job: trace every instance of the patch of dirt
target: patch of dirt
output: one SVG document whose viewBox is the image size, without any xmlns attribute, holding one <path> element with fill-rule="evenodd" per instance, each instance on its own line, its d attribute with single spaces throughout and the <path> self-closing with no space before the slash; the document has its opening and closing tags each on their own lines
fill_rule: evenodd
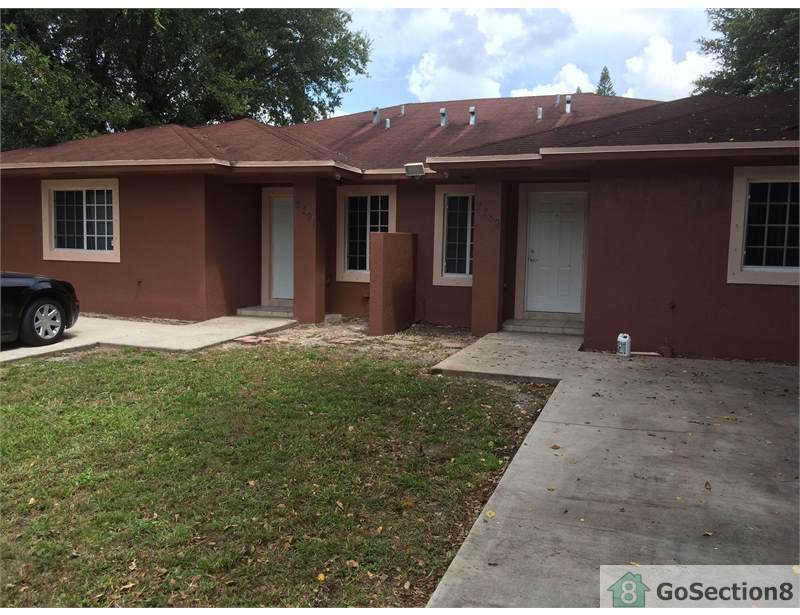
<svg viewBox="0 0 800 615">
<path fill-rule="evenodd" d="M 420 364 L 428 367 L 432 366 L 477 340 L 468 330 L 418 323 L 403 331 L 391 335 L 379 336 L 369 336 L 367 332 L 367 320 L 357 318 L 345 318 L 340 323 L 325 325 L 299 325 L 278 332 L 256 336 L 247 336 L 233 342 L 237 344 L 255 345 L 265 343 L 275 343 L 290 344 L 309 348 L 332 347 L 354 356 L 365 356 L 381 358 L 395 358 Z"/>
<path fill-rule="evenodd" d="M 143 317 L 126 316 L 112 315 L 100 313 L 85 312 L 81 312 L 80 316 L 102 319 L 108 319 L 129 321 L 138 322 L 144 322 L 160 324 L 179 325 L 183 325 L 194 324 L 195 321 L 150 317 Z"/>
</svg>

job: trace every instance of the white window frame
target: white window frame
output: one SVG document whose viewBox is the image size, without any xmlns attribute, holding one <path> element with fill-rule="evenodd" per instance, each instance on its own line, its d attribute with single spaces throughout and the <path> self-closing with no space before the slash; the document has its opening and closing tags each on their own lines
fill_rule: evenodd
<svg viewBox="0 0 800 615">
<path fill-rule="evenodd" d="M 389 209 L 388 216 L 388 232 L 396 232 L 396 185 L 348 185 L 337 187 L 337 223 L 336 266 L 336 280 L 340 282 L 358 282 L 367 283 L 371 280 L 369 271 L 347 269 L 347 199 L 352 196 L 387 196 Z M 370 241 L 368 232 L 367 245 L 367 262 L 369 268 L 369 259 Z"/>
<path fill-rule="evenodd" d="M 101 179 L 53 180 L 42 180 L 41 185 L 42 211 L 42 225 L 43 259 L 58 261 L 113 262 L 120 263 L 120 227 L 118 179 L 101 178 Z M 112 190 L 112 232 L 113 250 L 99 250 L 67 248 L 55 248 L 55 209 L 53 196 L 55 191 L 66 190 L 93 190 Z"/>
<path fill-rule="evenodd" d="M 445 273 L 444 269 L 445 263 L 444 259 L 445 253 L 445 231 L 446 227 L 445 220 L 446 198 L 450 196 L 467 196 L 472 198 L 474 217 L 475 197 L 475 184 L 451 184 L 447 185 L 436 185 L 435 192 L 434 243 L 433 248 L 433 286 L 472 286 L 473 280 L 473 274 L 459 274 Z M 471 257 L 474 249 L 474 241 L 467 246 Z M 467 260 L 469 264 L 469 255 Z"/>
<path fill-rule="evenodd" d="M 743 259 L 746 225 L 748 190 L 748 185 L 750 181 L 769 182 L 798 182 L 798 168 L 790 166 L 762 166 L 760 167 L 734 167 L 731 218 L 728 259 L 727 283 L 734 284 L 791 285 L 796 286 L 800 284 L 800 268 L 755 266 L 743 266 Z"/>
</svg>

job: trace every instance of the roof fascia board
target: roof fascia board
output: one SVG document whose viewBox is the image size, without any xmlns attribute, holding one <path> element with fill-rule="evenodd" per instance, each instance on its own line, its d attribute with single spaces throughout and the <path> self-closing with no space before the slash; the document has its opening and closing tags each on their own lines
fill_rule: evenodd
<svg viewBox="0 0 800 615">
<path fill-rule="evenodd" d="M 337 169 L 358 175 L 362 175 L 362 170 L 356 167 L 331 160 L 314 161 L 231 161 L 210 158 L 208 159 L 161 159 L 137 160 L 71 161 L 0 163 L 0 170 L 55 169 L 139 167 L 190 166 L 215 166 L 236 169 L 249 169 L 256 170 L 273 169 L 284 170 L 288 168 L 317 169 Z"/>
<path fill-rule="evenodd" d="M 138 160 L 114 160 L 92 161 L 66 161 L 38 162 L 0 163 L 0 169 L 5 170 L 28 169 L 77 168 L 116 167 L 159 166 L 220 166 L 227 167 L 231 165 L 228 161 L 212 158 L 206 159 L 160 159 Z"/>
<path fill-rule="evenodd" d="M 425 160 L 426 164 L 452 164 L 475 163 L 499 163 L 514 162 L 537 161 L 542 159 L 541 154 L 527 153 L 525 154 L 499 155 L 471 156 L 451 156 L 429 157 Z"/>
<path fill-rule="evenodd" d="M 675 153 L 683 152 L 708 151 L 750 150 L 769 149 L 797 149 L 800 145 L 800 141 L 786 141 L 723 142 L 715 143 L 689 143 L 607 146 L 586 146 L 544 147 L 539 150 L 543 157 L 560 155 L 628 154 L 662 152 Z"/>
</svg>

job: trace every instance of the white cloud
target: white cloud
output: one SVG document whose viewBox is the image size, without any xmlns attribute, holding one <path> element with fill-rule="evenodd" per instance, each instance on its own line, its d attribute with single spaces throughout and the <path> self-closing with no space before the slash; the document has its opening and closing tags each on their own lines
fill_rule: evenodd
<svg viewBox="0 0 800 615">
<path fill-rule="evenodd" d="M 489 55 L 505 55 L 510 44 L 525 38 L 528 32 L 522 18 L 519 14 L 496 11 L 489 11 L 482 9 L 471 12 L 477 19 L 477 30 L 485 37 L 484 50 Z"/>
<path fill-rule="evenodd" d="M 391 74 L 398 65 L 418 58 L 421 50 L 429 48 L 433 42 L 446 38 L 453 27 L 453 11 L 445 9 L 434 9 L 422 11 L 383 9 L 360 9 L 351 12 L 353 19 L 351 27 L 355 30 L 363 30 L 372 40 L 371 58 L 369 69 L 370 75 L 381 76 Z"/>
<path fill-rule="evenodd" d="M 568 63 L 561 68 L 550 83 L 536 85 L 534 88 L 520 88 L 511 90 L 510 94 L 512 97 L 544 95 L 576 92 L 578 88 L 585 92 L 589 92 L 594 91 L 594 87 L 589 79 L 588 74 L 572 63 Z"/>
<path fill-rule="evenodd" d="M 355 79 L 353 92 L 343 99 L 344 106 L 357 109 L 408 101 L 516 95 L 573 92 L 578 87 L 587 92 L 593 91 L 603 65 L 608 65 L 617 92 L 629 97 L 674 98 L 691 94 L 691 83 L 711 62 L 696 53 L 696 38 L 709 35 L 706 16 L 702 10 L 591 8 L 577 5 L 569 9 L 503 9 L 485 8 L 463 9 L 353 9 L 351 28 L 365 30 L 373 42 L 368 74 Z"/>
<path fill-rule="evenodd" d="M 412 69 L 408 79 L 408 90 L 421 101 L 442 100 L 477 97 L 500 97 L 500 83 L 488 76 L 478 74 L 474 75 L 457 69 L 442 62 L 439 56 L 434 52 L 427 52 Z"/>
<path fill-rule="evenodd" d="M 670 100 L 687 96 L 692 93 L 694 80 L 716 67 L 715 61 L 694 51 L 686 52 L 682 60 L 676 61 L 673 56 L 673 45 L 662 36 L 651 36 L 645 48 L 638 55 L 628 58 L 625 63 L 626 68 L 625 81 L 630 86 L 625 95 L 662 100 Z"/>
</svg>

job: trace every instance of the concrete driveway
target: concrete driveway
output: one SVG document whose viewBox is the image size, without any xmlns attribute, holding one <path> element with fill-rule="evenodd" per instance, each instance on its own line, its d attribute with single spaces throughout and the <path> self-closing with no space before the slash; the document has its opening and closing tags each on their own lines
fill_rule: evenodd
<svg viewBox="0 0 800 615">
<path fill-rule="evenodd" d="M 43 355 L 83 349 L 99 345 L 116 346 L 128 346 L 164 350 L 180 351 L 195 350 L 222 343 L 243 336 L 283 329 L 293 325 L 295 321 L 290 319 L 234 316 L 221 317 L 190 324 L 169 324 L 130 320 L 81 316 L 75 326 L 67 331 L 60 342 L 48 346 L 28 347 L 17 344 L 4 345 L 0 355 L 0 363 Z"/>
<path fill-rule="evenodd" d="M 637 357 L 627 362 L 607 354 L 577 352 L 581 338 L 512 333 L 490 334 L 435 367 L 444 374 L 499 375 L 561 381 L 510 465 L 430 601 L 429 606 L 591 607 L 599 604 L 599 565 L 607 564 L 794 564 L 798 563 L 798 368 L 774 364 Z"/>
</svg>

